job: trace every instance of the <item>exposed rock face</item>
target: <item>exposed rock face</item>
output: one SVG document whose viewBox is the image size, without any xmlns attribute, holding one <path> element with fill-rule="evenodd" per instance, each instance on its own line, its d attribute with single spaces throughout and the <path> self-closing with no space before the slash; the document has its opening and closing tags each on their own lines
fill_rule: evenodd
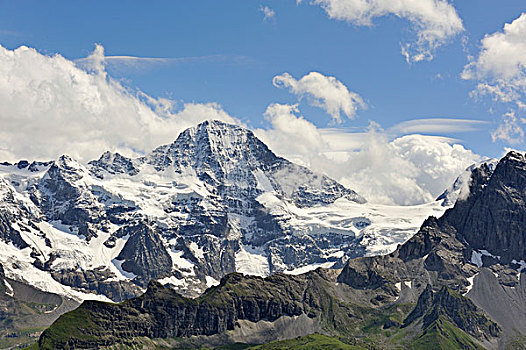
<svg viewBox="0 0 526 350">
<path fill-rule="evenodd" d="M 75 161 L 68 156 L 61 156 L 56 163 L 54 162 L 34 190 L 32 198 L 36 205 L 38 205 L 49 221 L 56 220 L 76 228 L 79 234 L 83 235 L 88 239 L 96 235 L 96 230 L 102 228 L 102 224 L 106 217 L 103 207 L 85 184 L 81 182 L 85 174 L 81 166 Z"/>
<path fill-rule="evenodd" d="M 494 172 L 484 164 L 474 170 L 466 197 L 458 199 L 454 207 L 450 209 L 439 219 L 431 218 L 426 220 L 417 234 L 393 253 L 386 256 L 349 260 L 338 279 L 354 288 L 373 290 L 388 295 L 395 284 L 410 281 L 421 293 L 417 306 L 404 323 L 409 324 L 418 318 L 424 316 L 424 326 L 428 326 L 440 316 L 447 316 L 449 321 L 475 337 L 494 337 L 501 334 L 500 328 L 483 316 L 473 316 L 471 312 L 480 313 L 476 306 L 460 294 L 474 295 L 478 306 L 488 311 L 495 320 L 504 324 L 506 333 L 516 330 L 525 331 L 521 320 L 512 323 L 507 315 L 516 314 L 511 306 L 500 305 L 510 309 L 505 313 L 498 312 L 478 290 L 484 286 L 473 282 L 479 272 L 485 272 L 488 266 L 502 286 L 522 289 L 522 285 L 517 278 L 522 265 L 517 262 L 526 260 L 524 241 L 526 228 L 524 199 L 526 195 L 526 158 L 521 154 L 511 152 L 496 165 Z M 522 298 L 517 293 L 509 296 L 515 305 L 526 307 Z"/>
<path fill-rule="evenodd" d="M 95 176 L 99 178 L 103 178 L 105 172 L 109 174 L 125 174 L 134 175 L 138 174 L 139 170 L 138 164 L 133 160 L 129 158 L 125 157 L 118 153 L 105 152 L 98 160 L 89 162 L 92 167 L 92 172 Z"/>
<path fill-rule="evenodd" d="M 510 152 L 501 160 L 492 175 L 488 167 L 482 167 L 474 174 L 470 188 L 470 196 L 465 200 L 458 201 L 454 211 L 446 212 L 444 219 L 459 232 L 459 239 L 464 240 L 474 249 L 485 250 L 496 256 L 500 256 L 503 263 L 510 263 L 512 259 L 520 260 L 526 258 L 526 156 L 516 152 Z"/>
<path fill-rule="evenodd" d="M 510 317 L 521 317 L 522 313 L 512 308 L 524 308 L 524 285 L 513 272 L 520 272 L 526 258 L 522 253 L 521 238 L 510 239 L 509 231 L 522 235 L 522 228 L 516 227 L 516 223 L 496 219 L 488 213 L 498 209 L 520 223 L 526 210 L 522 203 L 526 160 L 522 155 L 510 153 L 499 163 L 494 172 L 484 165 L 473 171 L 468 194 L 463 197 L 441 219 L 429 218 L 415 236 L 390 255 L 351 259 L 334 279 L 327 278 L 331 273 L 321 271 L 298 276 L 275 275 L 264 279 L 233 274 L 223 278 L 220 285 L 210 289 L 198 299 L 187 299 L 154 283 L 145 295 L 127 302 L 120 306 L 89 302 L 84 304 L 73 317 L 89 318 L 92 322 L 89 329 L 77 328 L 71 330 L 71 336 L 60 337 L 61 328 L 66 325 L 67 317 L 50 328 L 40 339 L 40 346 L 89 346 L 114 344 L 120 338 L 132 343 L 134 337 L 142 336 L 163 338 L 223 333 L 236 327 L 236 320 L 248 320 L 253 322 L 277 320 L 280 316 L 308 315 L 341 332 L 355 332 L 379 323 L 385 329 L 395 332 L 399 329 L 409 329 L 410 345 L 427 346 L 430 342 L 447 340 L 439 348 L 453 345 L 461 348 L 478 349 L 481 343 L 496 348 L 497 338 L 509 335 L 511 331 L 525 332 L 522 319 L 510 323 Z M 477 240 L 470 224 L 475 222 L 481 238 L 492 237 L 502 244 L 496 252 L 512 250 L 517 260 L 509 265 L 503 257 L 493 256 L 489 247 L 482 245 L 473 246 L 471 242 Z M 480 279 L 486 279 L 493 275 L 495 295 L 505 296 L 510 304 L 498 306 L 507 310 L 504 315 L 487 303 L 492 291 L 480 287 Z M 380 319 L 366 321 L 366 314 L 379 315 Z M 414 304 L 412 310 L 400 311 L 408 303 Z M 392 309 L 397 310 L 397 319 L 393 319 Z M 482 208 L 481 197 L 489 201 Z M 499 325 L 489 317 L 504 322 Z M 85 335 L 96 336 L 96 341 Z M 479 209 L 488 215 L 479 215 Z M 116 330 L 110 335 L 108 328 Z M 517 243 L 519 247 L 506 246 Z"/>
<path fill-rule="evenodd" d="M 418 270 L 416 274 L 426 274 L 441 285 L 446 284 L 455 290 L 461 291 L 468 285 L 464 281 L 466 277 L 472 276 L 478 269 L 472 258 L 473 252 L 477 250 L 484 250 L 486 255 L 478 267 L 482 267 L 485 260 L 490 265 L 497 263 L 508 264 L 513 259 L 517 261 L 526 259 L 525 243 L 526 235 L 526 206 L 524 202 L 526 195 L 526 160 L 523 155 L 511 152 L 500 161 L 493 174 L 485 164 L 473 172 L 469 194 L 466 199 L 459 199 L 453 208 L 448 210 L 441 219 L 431 218 L 426 220 L 417 234 L 393 253 L 388 256 L 350 260 L 343 270 L 341 280 L 353 286 L 374 289 L 386 282 L 395 282 L 400 279 L 397 275 L 406 274 L 408 266 L 418 259 L 423 259 L 422 270 Z"/>
<path fill-rule="evenodd" d="M 459 328 L 471 335 L 477 338 L 488 338 L 500 336 L 501 331 L 500 327 L 494 322 L 490 320 L 483 314 L 480 311 L 471 300 L 463 297 L 459 294 L 444 286 L 434 297 L 433 303 L 423 319 L 423 329 L 443 316 L 449 320 Z"/>
<path fill-rule="evenodd" d="M 12 216 L 8 213 L 4 211 L 0 211 L 0 239 L 6 242 L 11 242 L 17 247 L 21 249 L 28 247 L 28 245 L 21 236 L 19 231 L 14 229 L 11 225 L 13 221 Z"/>
<path fill-rule="evenodd" d="M 5 294 L 7 290 L 5 283 L 5 274 L 4 269 L 2 264 L 0 264 L 0 294 Z"/>
<path fill-rule="evenodd" d="M 13 228 L 13 223 L 17 221 L 17 218 L 28 215 L 18 204 L 18 202 L 15 197 L 15 194 L 11 187 L 0 177 L 0 239 L 7 243 L 12 243 L 17 247 L 21 249 L 28 247 L 28 245 L 21 236 L 20 232 L 17 229 Z"/>
<path fill-rule="evenodd" d="M 52 271 L 51 273 L 54 279 L 67 286 L 94 291 L 99 294 L 104 295 L 113 300 L 125 300 L 136 296 L 140 294 L 141 290 L 136 284 L 129 281 L 115 280 L 115 274 L 99 267 L 98 269 L 82 271 L 76 270 L 70 270 Z"/>
<path fill-rule="evenodd" d="M 303 276 L 288 276 L 279 274 L 263 279 L 258 277 L 244 276 L 234 273 L 225 277 L 218 286 L 211 288 L 198 299 L 186 299 L 172 290 L 152 281 L 146 293 L 140 297 L 126 301 L 118 305 L 89 301 L 84 302 L 79 309 L 65 315 L 52 327 L 44 332 L 38 344 L 42 349 L 71 347 L 82 348 L 91 348 L 110 345 L 118 343 L 133 344 L 133 337 L 165 338 L 198 335 L 213 335 L 235 329 L 237 321 L 244 320 L 252 322 L 265 321 L 272 322 L 283 316 L 292 316 L 307 315 L 312 318 L 320 317 L 323 310 L 323 303 L 331 302 L 332 298 L 323 288 L 323 278 L 315 273 Z M 90 324 L 81 324 L 78 328 L 67 320 L 70 316 L 80 320 L 87 317 L 91 320 Z M 65 329 L 67 336 L 62 333 Z"/>
<path fill-rule="evenodd" d="M 405 319 L 402 326 L 406 327 L 418 319 L 426 314 L 433 304 L 433 291 L 431 285 L 428 284 L 422 292 L 419 297 L 417 303 L 415 307 L 411 312 Z"/>
<path fill-rule="evenodd" d="M 140 222 L 135 225 L 126 226 L 120 229 L 117 235 L 129 235 L 129 238 L 116 259 L 123 261 L 121 266 L 126 271 L 131 272 L 138 276 L 140 281 L 147 284 L 150 280 L 165 277 L 171 274 L 172 270 L 172 260 L 166 249 L 160 236 L 154 228 L 143 222 Z"/>
<path fill-rule="evenodd" d="M 491 159 L 487 159 L 481 162 L 474 164 L 470 166 L 461 174 L 457 178 L 454 183 L 441 194 L 436 200 L 441 202 L 443 206 L 448 207 L 454 205 L 459 197 L 465 199 L 464 196 L 468 194 L 471 181 L 472 173 L 477 169 L 483 166 L 488 169 L 491 174 L 500 160 L 493 158 Z"/>
<path fill-rule="evenodd" d="M 258 247 L 268 255 L 269 272 L 279 271 L 289 266 L 300 266 L 306 262 L 326 262 L 319 246 L 323 245 L 323 236 L 312 236 L 308 239 L 315 242 L 310 249 L 304 249 L 304 232 L 291 232 L 293 218 L 287 213 L 272 214 L 273 208 L 266 206 L 260 196 L 270 191 L 274 193 L 266 198 L 281 205 L 290 202 L 301 208 L 331 204 L 342 198 L 361 203 L 366 202 L 362 197 L 327 177 L 313 172 L 277 156 L 248 130 L 216 121 L 207 121 L 195 127 L 184 131 L 173 144 L 161 146 L 139 161 L 150 165 L 160 172 L 172 171 L 179 175 L 194 174 L 204 186 L 205 193 L 192 193 L 188 195 L 178 195 L 163 209 L 173 217 L 184 217 L 184 220 L 176 220 L 174 229 L 185 238 L 187 244 L 193 242 L 208 248 L 210 240 L 215 246 L 223 247 L 220 252 L 204 250 L 205 260 L 201 270 L 210 271 L 215 278 L 221 278 L 225 273 L 236 271 L 235 254 L 244 245 Z M 223 258 L 219 265 L 213 262 L 218 253 Z M 330 247 L 343 247 L 337 241 L 329 243 Z M 287 251 L 286 246 L 296 247 Z"/>
</svg>

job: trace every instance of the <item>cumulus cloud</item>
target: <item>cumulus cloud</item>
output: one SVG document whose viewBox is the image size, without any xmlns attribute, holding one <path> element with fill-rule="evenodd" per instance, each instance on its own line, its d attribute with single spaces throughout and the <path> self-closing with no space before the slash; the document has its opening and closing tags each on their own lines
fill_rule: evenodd
<svg viewBox="0 0 526 350">
<path fill-rule="evenodd" d="M 371 26 L 374 18 L 392 15 L 407 20 L 411 23 L 417 39 L 411 43 L 402 44 L 402 53 L 406 58 L 408 62 L 416 62 L 433 59 L 433 51 L 464 30 L 462 21 L 453 6 L 446 0 L 311 0 L 311 3 L 322 7 L 331 19 L 346 21 L 359 26 Z"/>
<path fill-rule="evenodd" d="M 73 62 L 59 55 L 47 56 L 25 46 L 11 51 L 0 46 L 0 160 L 14 161 L 21 159 L 53 159 L 65 152 L 84 162 L 98 157 L 106 150 L 118 151 L 129 155 L 147 152 L 159 145 L 172 142 L 182 130 L 206 119 L 217 119 L 236 124 L 242 124 L 214 103 L 200 104 L 187 103 L 180 106 L 170 99 L 156 98 L 140 92 L 132 92 L 107 75 L 103 47 L 98 47 L 91 56 L 92 66 L 81 69 Z M 425 202 L 434 198 L 453 181 L 458 173 L 479 157 L 448 139 L 416 135 L 394 138 L 373 123 L 367 132 L 354 133 L 341 129 L 320 129 L 300 115 L 297 105 L 270 104 L 264 114 L 271 128 L 254 130 L 256 134 L 278 154 L 327 174 L 364 195 L 371 201 L 392 204 L 412 204 Z"/>
<path fill-rule="evenodd" d="M 522 125 L 526 124 L 526 118 L 517 118 L 514 112 L 512 111 L 503 115 L 501 122 L 497 128 L 491 134 L 493 142 L 495 142 L 498 140 L 502 140 L 507 142 L 511 144 L 518 144 L 524 142 L 524 132 Z"/>
<path fill-rule="evenodd" d="M 444 137 L 426 136 L 415 134 L 402 136 L 391 139 L 389 133 L 385 131 L 376 123 L 371 123 L 367 132 L 360 133 L 352 132 L 342 129 L 322 129 L 318 128 L 301 116 L 296 106 L 273 104 L 267 109 L 266 116 L 271 122 L 272 128 L 265 130 L 261 129 L 255 130 L 256 135 L 269 145 L 272 150 L 280 155 L 328 175 L 360 193 L 373 203 L 408 205 L 428 202 L 434 199 L 446 189 L 466 167 L 480 160 L 480 156 Z"/>
<path fill-rule="evenodd" d="M 275 19 L 276 14 L 274 10 L 267 6 L 260 5 L 259 11 L 263 13 L 264 17 L 263 20 L 266 21 L 272 20 Z"/>
<path fill-rule="evenodd" d="M 513 103 L 518 110 L 526 110 L 526 13 L 524 13 L 510 23 L 506 23 L 502 31 L 487 35 L 481 40 L 481 48 L 477 57 L 473 58 L 471 62 L 464 67 L 461 77 L 466 80 L 474 80 L 478 81 L 476 89 L 472 92 L 472 96 L 479 96 L 486 95 L 490 96 L 495 100 L 506 104 Z M 524 134 L 520 121 L 516 116 L 516 112 L 512 111 L 503 115 L 501 122 L 497 129 L 492 132 L 492 141 L 501 140 L 511 143 L 522 143 Z"/>
<path fill-rule="evenodd" d="M 505 102 L 510 102 L 514 101 L 524 103 L 524 99 L 526 95 L 526 12 L 510 23 L 505 23 L 503 31 L 487 35 L 481 40 L 481 48 L 478 57 L 474 58 L 469 64 L 465 66 L 461 76 L 464 79 L 474 79 L 480 82 L 477 88 L 478 92 L 482 94 L 491 94 L 495 99 Z"/>
<path fill-rule="evenodd" d="M 153 98 L 142 93 L 131 92 L 116 81 L 106 75 L 104 49 L 98 45 L 89 58 L 89 65 L 82 69 L 73 62 L 59 55 L 47 56 L 27 47 L 10 50 L 0 46 L 0 160 L 33 159 L 52 159 L 66 152 L 83 162 L 97 157 L 106 150 L 119 151 L 125 154 L 145 153 L 160 144 L 172 142 L 183 129 L 205 119 L 218 119 L 234 123 L 238 122 L 215 104 L 184 104 L 175 112 L 174 101 Z"/>
<path fill-rule="evenodd" d="M 288 73 L 284 73 L 273 78 L 273 85 L 280 88 L 288 88 L 290 92 L 296 95 L 300 98 L 307 97 L 308 101 L 313 105 L 323 109 L 332 116 L 334 122 L 342 123 L 341 112 L 350 119 L 355 118 L 356 110 L 366 108 L 366 104 L 358 94 L 349 90 L 342 82 L 331 76 L 326 76 L 317 72 L 311 72 L 297 80 Z"/>
<path fill-rule="evenodd" d="M 265 119 L 269 121 L 272 127 L 267 130 L 260 129 L 255 132 L 265 143 L 274 145 L 278 147 L 286 147 L 287 158 L 296 163 L 308 166 L 308 160 L 304 155 L 315 154 L 318 150 L 326 148 L 325 143 L 316 126 L 299 115 L 298 105 L 290 105 L 274 103 L 268 106 L 264 114 Z"/>
</svg>

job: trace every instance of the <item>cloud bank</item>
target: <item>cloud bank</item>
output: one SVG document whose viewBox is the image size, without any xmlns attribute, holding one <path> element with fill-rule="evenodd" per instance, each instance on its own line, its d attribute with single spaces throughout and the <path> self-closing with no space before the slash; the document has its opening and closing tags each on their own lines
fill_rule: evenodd
<svg viewBox="0 0 526 350">
<path fill-rule="evenodd" d="M 131 92 L 116 81 L 108 77 L 104 69 L 104 49 L 98 45 L 90 58 L 87 70 L 81 69 L 71 61 L 59 55 L 50 56 L 42 55 L 32 48 L 22 47 L 11 51 L 0 46 L 0 160 L 15 160 L 23 158 L 38 159 L 52 159 L 67 151 L 72 156 L 83 161 L 96 158 L 106 150 L 119 151 L 128 154 L 147 152 L 159 144 L 172 142 L 181 130 L 200 121 L 213 118 L 231 122 L 237 122 L 217 104 L 184 104 L 175 113 L 173 101 L 153 98 L 142 93 Z"/>
<path fill-rule="evenodd" d="M 254 132 L 277 154 L 318 171 L 325 173 L 358 192 L 372 202 L 387 204 L 412 205 L 432 201 L 447 188 L 466 167 L 480 160 L 480 156 L 447 138 L 414 134 L 398 137 L 393 140 L 376 124 L 372 122 L 368 131 L 364 133 L 354 133 L 339 129 L 320 129 L 300 115 L 297 105 L 288 105 L 272 104 L 267 109 L 265 115 L 272 125 L 270 129 L 259 129 Z"/>
<path fill-rule="evenodd" d="M 402 45 L 402 53 L 406 58 L 408 62 L 416 62 L 433 59 L 433 51 L 464 30 L 462 21 L 453 6 L 447 0 L 312 0 L 311 3 L 322 7 L 331 19 L 346 21 L 358 26 L 371 26 L 374 19 L 378 17 L 395 16 L 409 21 L 416 36 L 416 41 Z M 298 4 L 302 0 L 297 0 Z"/>
<path fill-rule="evenodd" d="M 217 119 L 236 124 L 242 124 L 215 103 L 199 104 L 186 103 L 178 107 L 173 100 L 151 97 L 139 91 L 130 91 L 107 75 L 105 68 L 106 63 L 103 48 L 98 46 L 89 59 L 90 65 L 81 69 L 73 62 L 59 55 L 47 56 L 25 46 L 11 51 L 0 46 L 0 161 L 15 161 L 21 159 L 53 159 L 65 152 L 84 162 L 98 157 L 106 150 L 118 151 L 129 155 L 147 152 L 161 144 L 172 142 L 182 130 L 206 119 Z M 342 129 L 319 128 L 300 115 L 298 105 L 287 105 L 272 103 L 263 114 L 271 126 L 266 129 L 258 129 L 254 132 L 278 154 L 327 174 L 365 196 L 371 201 L 389 204 L 416 204 L 434 199 L 467 166 L 480 158 L 476 155 L 446 138 L 414 135 L 391 138 L 392 131 L 385 131 L 373 123 L 367 132 L 352 133 Z M 337 105 L 342 113 L 346 109 L 338 101 Z M 413 125 L 405 124 L 408 128 L 423 124 L 421 121 Z"/>
<path fill-rule="evenodd" d="M 306 97 L 311 105 L 324 109 L 328 114 L 332 116 L 334 122 L 338 123 L 342 123 L 341 112 L 350 119 L 354 118 L 357 110 L 365 108 L 366 104 L 358 94 L 349 90 L 345 85 L 334 77 L 329 77 L 317 72 L 312 72 L 297 80 L 288 73 L 284 73 L 273 78 L 273 85 L 280 88 L 288 88 L 289 91 L 300 98 Z"/>
</svg>

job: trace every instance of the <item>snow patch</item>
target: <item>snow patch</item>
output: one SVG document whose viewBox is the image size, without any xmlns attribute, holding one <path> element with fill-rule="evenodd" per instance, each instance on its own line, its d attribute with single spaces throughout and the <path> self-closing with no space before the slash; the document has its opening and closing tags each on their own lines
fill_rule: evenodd
<svg viewBox="0 0 526 350">
<path fill-rule="evenodd" d="M 518 261 L 514 259 L 513 258 L 512 263 L 517 264 L 521 265 L 520 266 L 517 270 L 518 276 L 519 283 L 520 282 L 520 278 L 521 274 L 525 269 L 526 271 L 526 262 L 523 260 Z"/>
<path fill-rule="evenodd" d="M 298 275 L 313 271 L 319 268 L 330 268 L 334 266 L 335 262 L 323 262 L 325 263 L 312 264 L 297 268 L 292 270 L 284 271 L 285 274 L 294 275 Z"/>
<path fill-rule="evenodd" d="M 343 258 L 344 254 L 344 252 L 342 251 L 338 251 L 334 252 L 328 255 L 327 257 Z"/>
<path fill-rule="evenodd" d="M 183 258 L 184 252 L 182 251 L 176 251 L 169 249 L 169 253 L 172 259 L 173 265 L 174 268 L 178 269 L 189 270 L 193 271 L 194 265 L 191 261 L 185 258 Z"/>
<path fill-rule="evenodd" d="M 241 245 L 241 249 L 235 255 L 235 261 L 236 271 L 243 274 L 264 277 L 268 276 L 270 273 L 268 259 L 264 250 L 255 248 L 247 247 Z"/>
<path fill-rule="evenodd" d="M 270 192 L 274 191 L 274 189 L 269 179 L 264 173 L 262 170 L 258 169 L 252 172 L 255 177 L 257 182 L 257 186 L 256 188 L 261 190 L 264 192 Z"/>
<path fill-rule="evenodd" d="M 481 268 L 483 265 L 482 258 L 482 254 L 474 250 L 473 250 L 471 259 L 471 263 L 475 264 L 477 267 Z"/>
<path fill-rule="evenodd" d="M 201 260 L 204 260 L 204 253 L 203 249 L 199 247 L 197 243 L 193 242 L 192 241 L 189 245 L 190 250 L 191 250 L 195 257 Z"/>
<path fill-rule="evenodd" d="M 126 271 L 122 268 L 122 263 L 125 261 L 123 260 L 112 259 L 111 261 L 113 264 L 117 269 L 122 276 L 128 279 L 133 279 L 137 277 L 134 273 Z"/>
<path fill-rule="evenodd" d="M 4 279 L 4 283 L 6 287 L 6 291 L 5 293 L 10 296 L 13 297 L 14 295 L 14 291 L 12 287 L 7 280 Z"/>
<path fill-rule="evenodd" d="M 469 284 L 466 291 L 463 295 L 464 296 L 465 296 L 472 290 L 474 283 L 474 278 L 480 273 L 477 273 L 472 276 L 468 278 L 467 279 L 467 280 Z"/>
<path fill-rule="evenodd" d="M 475 265 L 480 268 L 484 266 L 483 265 L 482 256 L 486 256 L 494 258 L 498 260 L 500 260 L 501 256 L 496 256 L 490 253 L 486 250 L 478 250 L 480 251 L 473 250 L 471 259 L 471 263 L 475 264 Z"/>
<path fill-rule="evenodd" d="M 213 287 L 211 286 L 216 286 L 220 284 L 220 282 L 214 278 L 210 276 L 206 276 L 205 278 L 206 280 L 206 284 L 208 288 Z"/>
<path fill-rule="evenodd" d="M 169 284 L 177 287 L 184 286 L 185 286 L 186 283 L 184 279 L 177 279 L 176 277 L 172 276 L 170 277 L 166 277 L 162 279 L 160 279 L 157 281 L 163 285 Z"/>
</svg>

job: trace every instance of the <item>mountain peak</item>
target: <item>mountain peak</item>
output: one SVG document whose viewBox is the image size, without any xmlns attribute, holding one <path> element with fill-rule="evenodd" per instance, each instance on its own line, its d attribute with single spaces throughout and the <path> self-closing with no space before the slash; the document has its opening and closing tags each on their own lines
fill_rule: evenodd
<svg viewBox="0 0 526 350">
<path fill-rule="evenodd" d="M 152 165 L 160 172 L 170 165 L 179 170 L 189 167 L 204 169 L 211 171 L 220 178 L 236 169 L 244 168 L 247 170 L 262 167 L 267 167 L 278 160 L 275 154 L 249 130 L 245 128 L 215 120 L 208 120 L 182 132 L 172 144 L 164 145 L 157 148 L 146 157 L 146 162 Z"/>
<path fill-rule="evenodd" d="M 526 162 L 526 153 L 523 154 L 523 153 L 516 151 L 512 151 L 514 150 L 510 151 L 503 157 L 502 161 L 510 161 L 510 160 L 522 162 Z"/>
</svg>

